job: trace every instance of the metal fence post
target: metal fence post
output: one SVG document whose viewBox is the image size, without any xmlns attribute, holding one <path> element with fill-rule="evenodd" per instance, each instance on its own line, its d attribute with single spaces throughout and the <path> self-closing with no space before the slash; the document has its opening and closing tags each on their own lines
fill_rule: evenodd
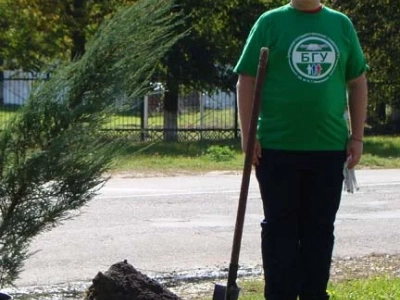
<svg viewBox="0 0 400 300">
<path fill-rule="evenodd" d="M 149 96 L 147 95 L 146 95 L 143 100 L 141 107 L 141 141 L 146 141 L 147 139 L 148 120 L 148 100 Z"/>
<path fill-rule="evenodd" d="M 238 111 L 237 94 L 236 89 L 234 93 L 235 95 L 235 101 L 234 108 L 235 106 L 234 113 L 234 123 L 235 121 L 234 128 L 234 136 L 236 140 L 239 136 L 239 126 Z"/>
<path fill-rule="evenodd" d="M 204 120 L 204 99 L 203 94 L 201 91 L 199 94 L 200 116 L 200 141 L 204 140 L 203 139 Z"/>
<path fill-rule="evenodd" d="M 0 105 L 4 105 L 4 73 L 1 69 L 0 72 Z"/>
</svg>

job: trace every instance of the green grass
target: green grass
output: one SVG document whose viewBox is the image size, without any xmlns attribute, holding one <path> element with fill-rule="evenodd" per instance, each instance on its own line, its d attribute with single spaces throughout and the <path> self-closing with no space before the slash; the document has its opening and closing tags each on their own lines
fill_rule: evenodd
<svg viewBox="0 0 400 300">
<path fill-rule="evenodd" d="M 331 300 L 395 300 L 400 299 L 400 278 L 378 277 L 376 278 L 351 280 L 351 281 L 333 284 L 329 289 L 331 294 Z"/>
<path fill-rule="evenodd" d="M 232 127 L 235 123 L 235 110 L 233 109 L 215 110 L 204 110 L 203 115 L 199 111 L 187 112 L 178 115 L 178 126 L 181 128 L 226 128 Z M 108 129 L 116 128 L 131 129 L 140 128 L 141 122 L 140 116 L 137 114 L 127 114 L 115 115 L 111 117 L 109 122 L 104 127 Z M 148 124 L 148 128 L 163 128 L 164 117 L 162 113 L 154 113 L 149 115 L 147 122 Z"/>
<path fill-rule="evenodd" d="M 17 110 L 21 107 L 20 106 L 14 105 L 5 105 L 7 106 L 2 106 L 0 110 L 0 128 L 1 128 L 6 125 L 9 120 L 16 115 Z"/>
<path fill-rule="evenodd" d="M 225 141 L 207 142 L 154 143 L 150 144 L 142 143 L 131 144 L 118 158 L 115 162 L 114 172 L 129 171 L 173 173 L 192 172 L 207 172 L 216 170 L 225 171 L 242 171 L 244 156 L 240 148 L 240 142 L 236 140 L 223 140 Z M 400 136 L 390 137 L 377 136 L 365 138 L 364 153 L 358 168 L 400 168 Z M 191 128 L 197 128 L 201 125 L 205 128 L 214 126 L 223 128 L 234 123 L 234 111 L 228 110 L 205 110 L 202 122 L 199 112 L 181 114 L 178 121 L 180 127 Z M 106 128 L 138 128 L 140 124 L 140 118 L 135 116 L 119 115 L 111 118 Z M 211 146 L 229 147 L 232 152 L 228 159 L 223 159 L 219 156 L 206 155 Z M 16 112 L 19 106 L 7 106 L 0 109 L 0 126 L 6 123 Z M 163 120 L 160 113 L 149 117 L 148 123 L 150 128 L 162 127 Z"/>
<path fill-rule="evenodd" d="M 181 128 L 230 128 L 234 126 L 235 122 L 235 108 L 230 108 L 228 109 L 215 110 L 211 109 L 205 109 L 202 114 L 197 110 L 185 112 L 178 115 L 178 126 Z M 128 112 L 111 116 L 109 121 L 103 127 L 107 129 L 139 129 L 141 125 L 141 119 L 139 113 Z M 14 116 L 20 107 L 11 105 L 0 108 L 0 126 L 5 126 L 10 118 Z M 148 124 L 148 128 L 163 128 L 164 119 L 162 113 L 154 113 L 149 115 L 147 122 Z"/>
<path fill-rule="evenodd" d="M 115 162 L 114 171 L 134 171 L 156 173 L 172 173 L 193 172 L 197 173 L 215 171 L 241 171 L 243 166 L 244 156 L 241 150 L 239 140 L 223 140 L 223 141 L 164 143 L 165 142 L 147 143 L 132 143 L 118 158 Z M 400 136 L 394 137 L 381 137 L 367 137 L 365 140 L 364 155 L 358 168 L 400 168 Z M 228 147 L 229 156 L 225 157 L 222 152 L 226 151 Z"/>
<path fill-rule="evenodd" d="M 372 277 L 374 278 L 362 279 L 357 279 L 340 282 L 334 282 L 329 285 L 328 291 L 331 296 L 330 300 L 396 300 L 400 299 L 400 278 L 390 277 Z M 264 284 L 262 280 L 246 280 L 238 283 L 241 288 L 241 293 L 239 297 L 240 300 L 264 300 L 263 293 Z M 208 298 L 200 298 L 204 300 Z"/>
<path fill-rule="evenodd" d="M 135 143 L 130 145 L 117 159 L 115 163 L 114 171 L 118 172 L 131 171 L 157 173 L 157 172 L 170 174 L 175 173 L 195 172 L 196 173 L 207 172 L 216 170 L 223 171 L 241 170 L 243 163 L 243 155 L 241 151 L 239 142 L 234 140 L 225 140 L 217 142 L 190 142 L 168 143 L 159 142 L 157 143 Z"/>
<path fill-rule="evenodd" d="M 330 300 L 396 300 L 400 299 L 400 278 L 392 277 L 385 277 L 373 277 L 366 279 L 357 279 L 331 283 L 328 288 L 328 291 L 330 295 Z M 238 281 L 241 291 L 239 298 L 241 300 L 264 300 L 263 294 L 264 282 L 260 279 L 253 280 L 246 280 Z M 83 299 L 83 293 L 74 292 L 65 293 L 47 294 L 43 293 L 26 295 L 14 295 L 15 300 L 25 300 L 29 299 L 33 300 L 70 299 Z M 211 291 L 201 296 L 189 299 L 209 300 L 212 293 Z"/>
<path fill-rule="evenodd" d="M 387 137 L 377 136 L 375 137 L 366 137 L 364 145 L 364 154 L 362 158 L 360 167 L 367 168 L 400 168 L 400 136 L 392 137 Z"/>
</svg>

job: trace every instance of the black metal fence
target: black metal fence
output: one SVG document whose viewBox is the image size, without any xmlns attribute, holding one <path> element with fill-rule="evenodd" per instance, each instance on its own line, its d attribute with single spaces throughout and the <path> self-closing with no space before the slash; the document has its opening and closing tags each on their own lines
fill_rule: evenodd
<svg viewBox="0 0 400 300">
<path fill-rule="evenodd" d="M 122 100 L 118 112 L 111 117 L 109 122 L 101 130 L 108 135 L 124 136 L 134 141 L 156 141 L 168 139 L 173 135 L 173 140 L 182 141 L 207 140 L 217 140 L 235 138 L 239 137 L 239 130 L 237 113 L 236 94 L 220 92 L 212 94 L 193 92 L 179 96 L 177 115 L 173 118 L 177 121 L 173 130 L 166 124 L 163 99 L 163 88 L 158 88 L 151 94 L 136 100 Z M 369 82 L 369 94 L 370 100 L 367 134 L 400 134 L 400 83 Z M 48 76 L 38 77 L 28 73 L 17 74 L 5 71 L 0 79 L 0 128 L 6 125 L 10 117 L 25 103 L 37 80 L 42 80 Z"/>
<path fill-rule="evenodd" d="M 193 92 L 180 96 L 178 102 L 178 112 L 176 116 L 176 129 L 166 129 L 164 116 L 163 91 L 160 87 L 151 94 L 136 100 L 123 100 L 118 104 L 119 108 L 102 130 L 109 135 L 123 135 L 134 141 L 156 141 L 163 140 L 168 136 L 175 135 L 174 140 L 182 141 L 205 140 L 216 140 L 232 138 L 237 138 L 239 133 L 236 100 L 235 94 L 221 92 L 212 94 Z M 25 73 L 16 75 L 11 72 L 4 72 L 4 76 L 0 80 L 0 127 L 6 126 L 8 120 L 27 100 L 35 82 L 39 78 Z"/>
</svg>

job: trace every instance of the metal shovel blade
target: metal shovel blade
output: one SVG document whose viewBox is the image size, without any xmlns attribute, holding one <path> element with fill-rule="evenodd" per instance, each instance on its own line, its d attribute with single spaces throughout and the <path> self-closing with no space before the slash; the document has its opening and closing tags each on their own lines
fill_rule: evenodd
<svg viewBox="0 0 400 300">
<path fill-rule="evenodd" d="M 238 300 L 240 291 L 240 288 L 236 286 L 229 287 L 228 290 L 225 286 L 217 284 L 216 284 L 214 288 L 214 291 L 212 300 Z"/>
</svg>

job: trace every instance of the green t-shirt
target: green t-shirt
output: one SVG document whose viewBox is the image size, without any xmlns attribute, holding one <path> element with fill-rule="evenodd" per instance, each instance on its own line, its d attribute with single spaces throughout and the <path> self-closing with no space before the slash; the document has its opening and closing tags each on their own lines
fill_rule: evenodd
<svg viewBox="0 0 400 300">
<path fill-rule="evenodd" d="M 270 52 L 263 89 L 263 95 L 258 123 L 257 136 L 263 148 L 287 150 L 345 150 L 348 138 L 348 131 L 345 113 L 347 106 L 347 82 L 360 76 L 366 71 L 367 65 L 356 33 L 352 23 L 345 15 L 324 6 L 318 13 L 308 13 L 297 10 L 288 5 L 264 13 L 253 26 L 241 56 L 234 70 L 235 73 L 256 76 L 261 47 L 269 47 Z"/>
</svg>

